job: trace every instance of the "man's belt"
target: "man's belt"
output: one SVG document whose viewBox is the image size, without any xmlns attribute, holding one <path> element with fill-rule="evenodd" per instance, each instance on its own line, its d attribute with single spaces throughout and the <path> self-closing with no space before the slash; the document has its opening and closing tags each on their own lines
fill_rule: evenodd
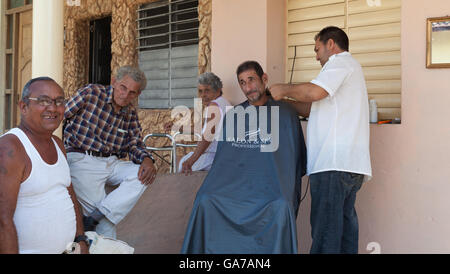
<svg viewBox="0 0 450 274">
<path fill-rule="evenodd" d="M 120 155 L 115 153 L 106 153 L 94 151 L 88 150 L 87 151 L 80 149 L 71 147 L 66 150 L 67 153 L 80 153 L 90 155 L 96 157 L 107 157 L 116 156 L 120 159 Z"/>
</svg>

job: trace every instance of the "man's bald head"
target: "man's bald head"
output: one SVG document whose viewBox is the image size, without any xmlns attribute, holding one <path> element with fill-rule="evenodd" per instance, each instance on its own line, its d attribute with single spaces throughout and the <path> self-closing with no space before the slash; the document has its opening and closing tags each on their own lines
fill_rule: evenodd
<svg viewBox="0 0 450 274">
<path fill-rule="evenodd" d="M 32 91 L 32 87 L 31 86 L 35 83 L 41 81 L 49 81 L 54 83 L 58 85 L 58 86 L 60 85 L 56 83 L 56 81 L 49 77 L 40 77 L 32 79 L 31 80 L 27 82 L 22 91 L 22 95 L 21 98 L 22 100 L 26 100 L 26 98 L 30 97 Z"/>
</svg>

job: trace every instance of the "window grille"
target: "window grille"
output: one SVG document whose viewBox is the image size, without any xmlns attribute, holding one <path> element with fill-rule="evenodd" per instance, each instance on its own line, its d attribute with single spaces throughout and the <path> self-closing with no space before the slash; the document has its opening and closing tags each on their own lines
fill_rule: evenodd
<svg viewBox="0 0 450 274">
<path fill-rule="evenodd" d="M 147 88 L 142 93 L 139 99 L 139 108 L 170 108 L 180 105 L 193 107 L 194 103 L 193 98 L 197 97 L 198 55 L 198 44 L 199 40 L 198 33 L 199 24 L 198 13 L 198 0 L 164 0 L 141 5 L 138 11 L 138 47 L 140 68 L 145 72 L 148 82 Z"/>
</svg>

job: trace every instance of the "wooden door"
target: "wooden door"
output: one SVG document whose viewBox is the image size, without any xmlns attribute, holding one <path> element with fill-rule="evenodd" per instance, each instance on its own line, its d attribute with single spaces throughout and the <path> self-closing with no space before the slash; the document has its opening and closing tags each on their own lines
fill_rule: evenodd
<svg viewBox="0 0 450 274">
<path fill-rule="evenodd" d="M 18 59 L 17 74 L 17 92 L 18 96 L 17 101 L 21 98 L 23 88 L 27 82 L 31 79 L 32 73 L 32 10 L 28 10 L 20 13 L 19 15 L 18 29 L 19 33 L 18 42 L 17 55 Z M 18 108 L 17 113 L 17 123 L 20 123 L 20 111 Z"/>
</svg>

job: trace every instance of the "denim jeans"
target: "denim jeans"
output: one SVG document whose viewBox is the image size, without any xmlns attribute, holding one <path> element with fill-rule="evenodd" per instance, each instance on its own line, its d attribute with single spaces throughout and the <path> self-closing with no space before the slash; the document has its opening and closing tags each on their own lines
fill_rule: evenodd
<svg viewBox="0 0 450 274">
<path fill-rule="evenodd" d="M 334 171 L 329 171 L 310 175 L 311 195 L 311 230 L 313 240 L 310 254 L 358 254 L 358 220 L 355 208 L 356 193 L 362 186 L 364 175 L 346 172 Z"/>
</svg>

